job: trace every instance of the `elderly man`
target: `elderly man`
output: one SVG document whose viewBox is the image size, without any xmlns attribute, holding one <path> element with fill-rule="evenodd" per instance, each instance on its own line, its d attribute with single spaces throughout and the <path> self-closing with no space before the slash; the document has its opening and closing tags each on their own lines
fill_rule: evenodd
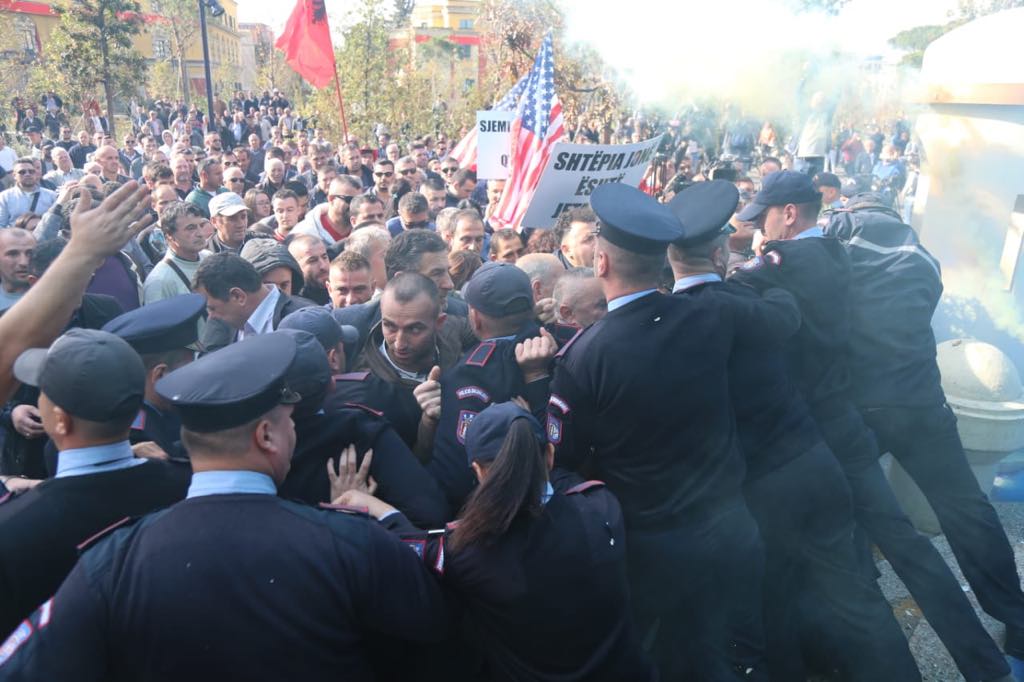
<svg viewBox="0 0 1024 682">
<path fill-rule="evenodd" d="M 575 268 L 564 272 L 555 285 L 552 295 L 558 323 L 585 328 L 602 318 L 607 312 L 607 304 L 600 280 L 595 277 L 592 268 Z"/>
<path fill-rule="evenodd" d="M 59 189 L 65 183 L 81 179 L 85 174 L 84 170 L 73 167 L 71 158 L 67 151 L 62 147 L 56 146 L 51 150 L 50 157 L 55 167 L 53 170 L 45 174 L 43 179 L 49 182 Z"/>
<path fill-rule="evenodd" d="M 0 193 L 0 228 L 10 227 L 19 216 L 25 213 L 33 213 L 42 214 L 56 202 L 56 192 L 39 186 L 39 173 L 32 158 L 22 157 L 15 162 L 13 170 L 16 185 Z"/>
</svg>

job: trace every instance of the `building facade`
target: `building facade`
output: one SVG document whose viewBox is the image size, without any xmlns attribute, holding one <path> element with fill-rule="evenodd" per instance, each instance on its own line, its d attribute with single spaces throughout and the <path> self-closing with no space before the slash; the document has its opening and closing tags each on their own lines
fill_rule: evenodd
<svg viewBox="0 0 1024 682">
<path fill-rule="evenodd" d="M 391 37 L 392 48 L 409 48 L 412 64 L 418 71 L 429 75 L 435 100 L 453 102 L 482 79 L 486 66 L 486 60 L 481 45 L 481 35 L 476 28 L 481 6 L 480 0 L 431 0 L 416 3 L 411 14 L 409 25 L 394 32 Z"/>
</svg>

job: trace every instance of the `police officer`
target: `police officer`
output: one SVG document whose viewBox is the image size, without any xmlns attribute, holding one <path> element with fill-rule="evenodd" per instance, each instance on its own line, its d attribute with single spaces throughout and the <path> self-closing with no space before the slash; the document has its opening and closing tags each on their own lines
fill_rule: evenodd
<svg viewBox="0 0 1024 682">
<path fill-rule="evenodd" d="M 205 298 L 198 294 L 183 294 L 149 304 L 119 316 L 105 325 L 103 330 L 119 336 L 130 344 L 140 356 L 146 371 L 145 395 L 142 406 L 131 426 L 130 440 L 132 444 L 152 442 L 164 452 L 171 461 L 187 462 L 187 455 L 180 441 L 180 420 L 171 408 L 170 404 L 155 391 L 156 382 L 170 372 L 192 361 L 195 353 L 194 349 L 198 336 L 198 322 L 205 308 Z"/>
<path fill-rule="evenodd" d="M 751 221 L 766 235 L 761 255 L 737 270 L 732 278 L 762 291 L 770 287 L 784 287 L 797 299 L 802 315 L 800 330 L 785 346 L 785 354 L 800 390 L 827 443 L 842 466 L 852 492 L 856 521 L 889 561 L 953 657 L 965 679 L 998 680 L 1010 672 L 1007 663 L 981 623 L 954 576 L 931 542 L 914 529 L 892 492 L 878 462 L 880 452 L 876 440 L 849 399 L 850 380 L 847 353 L 850 336 L 850 260 L 839 240 L 827 237 L 816 223 L 822 200 L 808 175 L 782 170 L 767 176 L 759 193 L 739 214 L 739 219 Z"/>
<path fill-rule="evenodd" d="M 549 393 L 550 362 L 557 350 L 557 344 L 550 333 L 540 328 L 534 319 L 532 289 L 527 274 L 511 264 L 491 262 L 480 267 L 465 287 L 464 296 L 469 308 L 469 322 L 480 343 L 463 355 L 457 364 L 441 376 L 440 414 L 432 457 L 427 467 L 444 490 L 453 509 L 460 508 L 475 484 L 465 451 L 466 430 L 474 418 L 490 404 L 522 396 L 537 416 L 543 416 Z"/>
<path fill-rule="evenodd" d="M 663 296 L 656 291 L 667 245 L 683 236 L 681 225 L 668 209 L 640 191 L 617 183 L 597 187 L 590 201 L 600 220 L 594 267 L 608 302 L 608 313 L 561 350 L 551 387 L 547 432 L 556 449 L 556 465 L 575 471 L 585 467 L 606 482 L 622 503 L 627 528 L 631 594 L 641 636 L 653 640 L 653 653 L 664 679 L 727 679 L 763 675 L 760 584 L 763 558 L 758 531 L 741 494 L 745 468 L 736 438 L 727 377 L 729 351 L 736 339 L 749 340 L 792 333 L 799 321 L 791 297 L 781 292 L 768 295 L 762 303 L 740 309 L 711 304 L 699 298 Z"/>
<path fill-rule="evenodd" d="M 939 262 L 922 246 L 916 233 L 891 208 L 878 204 L 875 195 L 854 196 L 844 211 L 835 212 L 824 231 L 840 240 L 851 258 L 851 396 L 865 421 L 877 436 L 881 450 L 892 453 L 925 494 L 968 582 L 985 611 L 1007 625 L 1005 649 L 1019 678 L 1024 678 L 1024 602 L 1013 552 L 995 510 L 970 470 L 957 429 L 956 419 L 946 402 L 936 358 L 936 346 L 931 320 L 942 293 Z"/>
<path fill-rule="evenodd" d="M 7 634 L 55 591 L 76 562 L 78 544 L 127 515 L 140 515 L 163 507 L 183 498 L 188 482 L 188 470 L 164 462 L 134 458 L 128 439 L 130 427 L 140 408 L 145 388 L 145 370 L 137 354 L 126 342 L 108 332 L 72 328 L 48 348 L 30 349 L 19 355 L 13 370 L 18 380 L 40 389 L 39 408 L 44 428 L 59 452 L 55 477 L 0 505 L 0 632 Z"/>
<path fill-rule="evenodd" d="M 858 573 L 853 539 L 854 523 L 849 485 L 790 377 L 781 344 L 764 337 L 753 343 L 737 339 L 729 359 L 729 389 L 737 423 L 737 431 L 747 467 L 744 490 L 747 503 L 757 522 L 766 547 L 764 611 L 767 644 L 766 657 L 772 681 L 802 681 L 808 678 L 802 662 L 796 605 L 802 584 L 813 585 L 823 604 L 827 624 L 842 646 L 837 653 L 846 679 L 863 681 L 920 679 L 916 665 L 888 603 L 867 577 Z M 675 278 L 674 295 L 708 299 L 718 306 L 756 305 L 761 298 L 751 287 L 723 280 L 729 264 L 729 235 L 735 230 L 729 223 L 739 198 L 734 183 L 715 180 L 695 184 L 679 193 L 668 205 L 684 227 L 684 236 L 669 247 L 668 254 Z"/>
<path fill-rule="evenodd" d="M 438 586 L 414 553 L 365 515 L 312 508 L 280 499 L 274 492 L 288 471 L 295 437 L 290 415 L 299 397 L 286 388 L 285 376 L 297 353 L 294 341 L 284 333 L 249 337 L 173 372 L 159 381 L 156 390 L 181 412 L 183 439 L 195 473 L 185 501 L 114 532 L 89 549 L 52 600 L 45 603 L 2 648 L 10 654 L 0 671 L 28 679 L 102 680 L 113 676 L 153 680 L 212 679 L 282 680 L 287 679 L 375 679 L 364 641 L 376 635 L 431 642 L 446 635 L 446 612 Z"/>
<path fill-rule="evenodd" d="M 287 376 L 289 385 L 302 396 L 301 402 L 296 404 L 292 416 L 296 432 L 296 448 L 289 473 L 278 489 L 281 497 L 300 499 L 310 504 L 330 502 L 330 483 L 327 472 L 327 462 L 337 463 L 340 455 L 347 446 L 354 445 L 358 456 L 356 464 L 361 467 L 365 457 L 371 457 L 369 472 L 378 485 L 377 495 L 402 511 L 417 524 L 427 527 L 442 525 L 452 517 L 446 500 L 433 478 L 416 459 L 379 412 L 365 406 L 354 405 L 325 412 L 322 406 L 334 383 L 323 347 L 312 333 L 293 328 L 278 330 L 293 337 L 299 350 Z M 330 325 L 339 326 L 332 316 L 324 310 Z"/>
<path fill-rule="evenodd" d="M 422 533 L 392 507 L 362 493 L 345 493 L 339 502 L 364 505 L 415 549 L 464 605 L 489 669 L 488 679 L 517 680 L 652 680 L 655 670 L 642 654 L 629 614 L 623 520 L 618 502 L 603 484 L 560 472 L 548 479 L 554 453 L 538 420 L 519 404 L 507 402 L 488 405 L 469 424 L 465 438 L 469 464 L 479 482 L 457 520 L 442 532 Z"/>
</svg>

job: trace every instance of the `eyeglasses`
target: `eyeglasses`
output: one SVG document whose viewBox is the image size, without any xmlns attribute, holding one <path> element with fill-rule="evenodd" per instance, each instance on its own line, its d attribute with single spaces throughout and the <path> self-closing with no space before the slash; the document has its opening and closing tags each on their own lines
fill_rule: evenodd
<svg viewBox="0 0 1024 682">
<path fill-rule="evenodd" d="M 418 169 L 414 168 L 410 169 L 406 169 L 399 171 L 401 175 L 405 176 L 406 175 L 411 175 L 416 173 Z"/>
<path fill-rule="evenodd" d="M 372 174 L 376 177 L 391 177 L 395 174 L 392 170 L 387 172 L 375 172 Z"/>
<path fill-rule="evenodd" d="M 329 201 L 332 201 L 336 199 L 340 199 L 346 203 L 346 204 L 350 204 L 354 197 L 353 196 L 339 195 L 333 194 L 328 196 Z"/>
</svg>

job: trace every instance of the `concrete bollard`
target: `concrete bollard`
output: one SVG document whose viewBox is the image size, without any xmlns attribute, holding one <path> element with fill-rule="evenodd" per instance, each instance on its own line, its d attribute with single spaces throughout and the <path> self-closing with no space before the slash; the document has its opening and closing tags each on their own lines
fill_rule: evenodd
<svg viewBox="0 0 1024 682">
<path fill-rule="evenodd" d="M 955 339 L 939 344 L 937 358 L 947 402 L 957 417 L 959 432 L 968 462 L 983 491 L 990 495 L 999 462 L 1010 454 L 1024 447 L 1024 391 L 1018 371 L 1009 357 L 993 345 L 970 339 Z M 920 532 L 933 535 L 941 534 L 941 528 L 931 507 L 917 486 L 896 460 L 892 459 L 888 474 L 890 483 L 905 512 Z"/>
</svg>

